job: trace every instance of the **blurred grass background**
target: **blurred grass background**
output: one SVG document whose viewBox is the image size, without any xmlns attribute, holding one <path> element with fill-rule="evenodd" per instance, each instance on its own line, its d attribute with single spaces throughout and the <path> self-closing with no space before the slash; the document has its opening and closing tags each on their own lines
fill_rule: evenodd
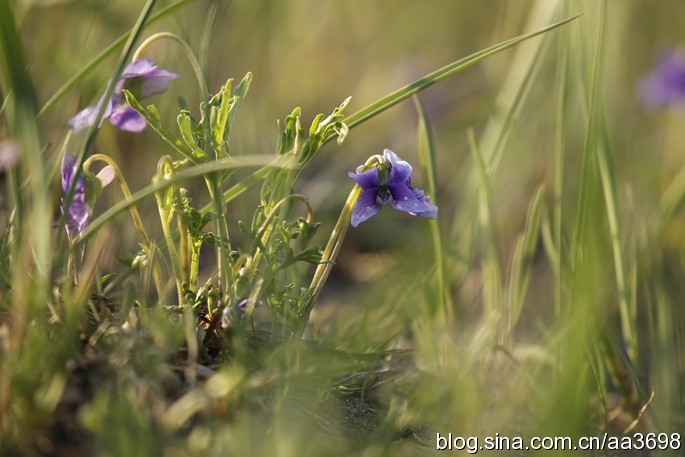
<svg viewBox="0 0 685 457">
<path fill-rule="evenodd" d="M 385 209 L 377 218 L 349 232 L 333 275 L 313 315 L 313 335 L 325 346 L 341 351 L 332 356 L 323 349 L 291 353 L 289 347 L 262 356 L 278 374 L 279 395 L 262 393 L 271 382 L 268 369 L 249 378 L 249 360 L 226 367 L 208 395 L 216 403 L 209 416 L 229 419 L 158 428 L 152 417 L 168 420 L 178 411 L 141 411 L 142 405 L 164 405 L 156 385 L 166 378 L 151 367 L 160 361 L 142 349 L 139 361 L 132 348 L 114 347 L 110 358 L 130 359 L 135 375 L 110 372 L 115 387 L 96 393 L 81 415 L 109 455 L 162 455 L 269 453 L 277 448 L 280 455 L 413 455 L 433 447 L 433 432 L 523 434 L 544 432 L 571 435 L 609 421 L 612 395 L 621 391 L 611 372 L 613 352 L 598 342 L 607 334 L 617 354 L 623 354 L 619 301 L 609 223 L 597 164 L 584 176 L 583 157 L 595 140 L 587 132 L 607 124 L 605 141 L 612 161 L 622 253 L 638 352 L 628 378 L 645 386 L 640 405 L 655 391 L 649 414 L 657 430 L 670 433 L 685 429 L 685 310 L 682 297 L 685 278 L 685 215 L 678 204 L 685 159 L 685 112 L 682 107 L 653 112 L 641 108 L 635 90 L 663 47 L 684 45 L 681 31 L 685 9 L 682 1 L 607 1 L 601 76 L 597 86 L 592 84 L 601 6 L 597 1 L 502 0 L 364 1 L 198 0 L 148 29 L 144 37 L 161 30 L 175 32 L 200 51 L 209 18 L 213 15 L 205 63 L 211 91 L 216 91 L 229 76 L 239 80 L 248 70 L 254 74 L 252 88 L 238 114 L 231 145 L 233 154 L 272 153 L 276 143 L 276 122 L 301 105 L 305 121 L 327 112 L 351 95 L 350 113 L 445 64 L 499 42 L 576 13 L 584 15 L 574 23 L 491 58 L 419 94 L 435 140 L 439 217 L 447 263 L 448 292 L 454 307 L 454 322 L 442 328 L 425 315 L 426 304 L 434 300 L 432 242 L 427 222 Z M 15 3 L 40 104 L 45 102 L 62 84 L 133 24 L 141 6 L 138 1 L 36 1 Z M 328 144 L 304 172 L 296 190 L 311 199 L 323 235 L 330 231 L 352 185 L 346 174 L 387 146 L 419 169 L 417 116 L 414 104 L 407 101 L 353 130 L 343 145 Z M 327 426 L 353 438 L 338 447 L 329 435 L 309 431 L 325 427 L 300 410 L 299 402 L 321 402 L 330 379 L 339 379 L 341 371 L 362 372 L 364 364 L 344 353 L 379 351 L 391 348 L 414 349 L 413 363 L 390 363 L 390 380 L 375 393 L 384 411 L 366 421 L 358 412 L 350 433 L 344 422 Z M 488 252 L 492 248 L 505 290 L 517 239 L 525 226 L 529 206 L 538 185 L 544 185 L 540 233 L 535 232 L 530 283 L 520 317 L 509 342 L 497 341 L 487 320 Z M 93 150 L 115 156 L 133 190 L 148 184 L 160 156 L 169 152 L 153 132 L 131 135 L 105 125 Z M 117 59 L 113 56 L 68 94 L 44 119 L 48 157 L 55 163 L 70 117 L 97 99 Z M 193 108 L 200 102 L 191 70 L 176 47 L 160 44 L 145 53 L 163 66 L 182 75 L 167 94 L 154 98 L 165 122 L 173 125 L 177 106 L 172 94 L 179 93 Z M 493 211 L 486 225 L 496 236 L 485 240 L 479 197 L 482 187 L 466 132 L 471 127 L 488 166 Z M 136 249 L 137 237 L 123 214 L 114 235 L 120 252 Z M 554 199 L 560 122 L 564 129 L 563 185 L 560 202 Z M 231 206 L 233 220 L 249 219 L 257 200 L 255 192 Z M 169 430 L 181 429 L 178 451 L 160 445 Z M 143 206 L 152 233 L 160 233 L 153 201 Z M 588 238 L 578 240 L 578 213 L 589 212 Z M 121 198 L 109 188 L 96 206 L 96 213 Z M 160 329 L 157 337 L 171 348 L 178 340 L 177 332 Z M 567 99 L 558 117 L 560 81 L 565 81 Z M 672 215 L 664 210 L 663 195 L 675 195 Z M 123 381 L 139 376 L 147 387 L 141 391 Z M 593 112 L 590 94 L 595 86 L 602 106 Z M 553 248 L 545 247 L 545 226 L 560 262 L 555 268 Z M 263 394 L 269 414 L 251 404 Z M 568 55 L 567 77 L 559 77 L 564 52 Z M 102 259 L 103 272 L 116 268 L 113 258 Z M 200 205 L 209 201 L 199 186 L 196 193 Z M 126 401 L 108 400 L 108 392 L 118 392 Z M 587 203 L 579 200 L 583 187 L 590 193 Z M 120 432 L 131 438 L 128 445 L 119 440 Z M 619 402 L 629 411 L 628 393 Z"/>
</svg>

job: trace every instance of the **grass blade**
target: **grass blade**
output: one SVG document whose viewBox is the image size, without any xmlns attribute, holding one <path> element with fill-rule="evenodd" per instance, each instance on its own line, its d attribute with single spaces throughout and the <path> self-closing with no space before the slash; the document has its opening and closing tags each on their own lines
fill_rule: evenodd
<svg viewBox="0 0 685 457">
<path fill-rule="evenodd" d="M 536 190 L 530 205 L 524 231 L 517 242 L 515 247 L 508 287 L 508 298 L 507 302 L 509 307 L 507 328 L 510 333 L 516 325 L 522 309 L 526 293 L 529 285 L 532 260 L 537 244 L 540 227 L 544 190 L 544 186 L 539 186 Z"/>
<path fill-rule="evenodd" d="M 436 155 L 432 132 L 426 112 L 418 97 L 414 96 L 414 101 L 418 116 L 418 148 L 420 161 L 423 174 L 423 181 L 428 194 L 437 206 L 437 183 L 435 159 Z M 436 268 L 437 282 L 436 286 L 439 299 L 436 304 L 439 308 L 430 310 L 432 316 L 436 317 L 438 322 L 452 323 L 453 319 L 452 307 L 449 288 L 444 255 L 445 250 L 439 219 L 429 221 L 434 250 L 434 257 Z"/>
<path fill-rule="evenodd" d="M 479 208 L 479 214 L 480 226 L 484 234 L 483 241 L 484 260 L 483 271 L 485 317 L 490 335 L 495 338 L 494 342 L 506 348 L 510 347 L 505 339 L 507 335 L 503 326 L 506 321 L 506 309 L 502 305 L 502 271 L 498 245 L 495 217 L 494 203 L 492 195 L 492 189 L 490 177 L 486 169 L 485 161 L 479 149 L 472 129 L 468 129 L 468 135 L 473 157 L 477 167 L 480 182 L 481 196 Z"/>
<path fill-rule="evenodd" d="M 514 46 L 529 39 L 545 33 L 572 21 L 581 16 L 579 14 L 561 21 L 490 47 L 447 65 L 395 91 L 383 98 L 371 104 L 346 118 L 346 123 L 351 128 L 364 122 L 417 93 L 479 62 L 484 59 Z"/>
</svg>

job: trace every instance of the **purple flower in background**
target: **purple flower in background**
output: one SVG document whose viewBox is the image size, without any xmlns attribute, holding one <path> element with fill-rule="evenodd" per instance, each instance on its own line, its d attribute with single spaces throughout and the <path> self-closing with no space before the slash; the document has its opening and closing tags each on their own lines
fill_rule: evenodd
<svg viewBox="0 0 685 457">
<path fill-rule="evenodd" d="M 685 103 L 685 53 L 677 49 L 671 49 L 662 52 L 660 59 L 655 69 L 640 82 L 639 89 L 639 94 L 644 106 L 648 108 L 661 108 L 676 103 Z"/>
<path fill-rule="evenodd" d="M 222 328 L 228 328 L 233 326 L 232 323 L 233 319 L 238 318 L 242 318 L 248 310 L 248 306 L 250 303 L 249 299 L 242 299 L 236 304 L 229 303 L 222 311 L 221 324 Z M 255 307 L 261 305 L 261 301 L 257 301 L 255 304 Z"/>
<path fill-rule="evenodd" d="M 125 69 L 115 88 L 113 96 L 107 103 L 103 119 L 109 119 L 110 123 L 121 130 L 136 132 L 144 130 L 146 123 L 143 117 L 136 111 L 126 104 L 122 90 L 126 89 L 132 92 L 138 100 L 141 100 L 166 91 L 170 80 L 178 78 L 179 75 L 160 68 L 151 59 L 142 59 L 130 63 Z M 70 127 L 76 132 L 91 126 L 95 121 L 97 113 L 105 101 L 102 97 L 96 105 L 90 106 L 81 111 L 73 118 L 69 122 Z"/>
<path fill-rule="evenodd" d="M 70 238 L 81 233 L 87 227 L 92 215 L 92 207 L 97 189 L 91 189 L 92 195 L 87 195 L 88 187 L 83 173 L 79 173 L 76 177 L 76 170 L 78 159 L 66 151 L 63 157 L 61 168 L 62 189 L 65 195 L 61 209 L 63 215 L 65 209 L 66 197 L 69 193 L 72 183 L 76 180 L 73 195 L 66 218 L 66 229 Z M 114 171 L 109 165 L 101 170 L 95 178 L 99 181 L 98 185 L 100 190 L 111 182 L 114 178 Z"/>
<path fill-rule="evenodd" d="M 72 237 L 80 233 L 87 227 L 93 210 L 87 205 L 85 194 L 86 188 L 84 174 L 79 174 L 77 179 L 75 175 L 76 173 L 77 158 L 66 151 L 62 161 L 61 171 L 62 179 L 62 188 L 66 197 L 69 193 L 70 189 L 75 178 L 76 182 L 73 195 L 66 219 L 66 229 L 69 236 Z M 64 215 L 64 200 L 61 210 Z"/>
<path fill-rule="evenodd" d="M 0 170 L 13 168 L 20 160 L 21 151 L 20 147 L 18 143 L 12 140 L 0 140 Z"/>
<path fill-rule="evenodd" d="M 378 213 L 384 205 L 389 203 L 392 208 L 417 216 L 436 219 L 438 210 L 437 205 L 431 204 L 429 199 L 422 190 L 411 187 L 410 176 L 412 172 L 411 165 L 401 159 L 392 151 L 385 149 L 383 153 L 383 162 L 378 166 L 364 172 L 348 173 L 349 177 L 356 181 L 362 190 L 356 205 L 353 210 L 350 224 L 355 227 Z"/>
</svg>

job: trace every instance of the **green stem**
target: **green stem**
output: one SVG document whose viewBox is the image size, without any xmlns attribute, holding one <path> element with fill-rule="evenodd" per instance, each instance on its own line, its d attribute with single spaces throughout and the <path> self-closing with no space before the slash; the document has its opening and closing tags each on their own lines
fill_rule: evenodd
<svg viewBox="0 0 685 457">
<path fill-rule="evenodd" d="M 322 259 L 315 272 L 309 288 L 309 293 L 303 307 L 302 319 L 299 327 L 295 334 L 296 339 L 301 339 L 309 319 L 309 316 L 317 299 L 327 280 L 331 270 L 339 253 L 349 226 L 353 209 L 361 193 L 361 187 L 355 185 L 348 198 L 336 224 L 332 232 L 323 254 Z"/>
<path fill-rule="evenodd" d="M 209 99 L 209 88 L 203 75 L 201 67 L 194 53 L 188 44 L 182 39 L 176 35 L 168 32 L 162 32 L 153 35 L 146 39 L 138 48 L 133 56 L 132 61 L 135 61 L 140 59 L 143 52 L 155 42 L 165 39 L 170 40 L 178 44 L 183 50 L 194 71 L 203 99 Z"/>
<path fill-rule="evenodd" d="M 218 279 L 220 291 L 224 287 L 227 290 L 228 267 L 230 263 L 229 255 L 231 248 L 226 219 L 224 216 L 225 206 L 223 196 L 217 175 L 214 173 L 204 177 L 211 197 L 214 208 L 215 225 L 217 233 L 217 249 Z"/>
<path fill-rule="evenodd" d="M 307 297 L 302 307 L 302 319 L 299 327 L 293 336 L 297 339 L 301 339 L 309 319 L 309 316 L 317 299 L 327 280 L 333 266 L 342 246 L 345 236 L 350 224 L 353 209 L 357 202 L 362 190 L 359 185 L 355 185 L 349 196 L 332 232 L 323 254 L 322 259 L 315 272 L 309 288 Z M 379 163 L 383 159 L 379 156 L 375 155 L 368 159 L 364 166 L 365 171 Z"/>
<path fill-rule="evenodd" d="M 182 307 L 184 303 L 184 297 L 182 285 L 183 281 L 183 271 L 177 250 L 174 241 L 169 219 L 172 211 L 165 201 L 163 191 L 155 193 L 162 227 L 167 247 L 171 260 L 175 278 L 179 303 Z M 170 157 L 166 155 L 159 160 L 157 172 L 154 179 L 155 182 L 166 179 L 167 176 L 174 174 L 174 166 Z M 178 186 L 172 186 L 172 191 L 174 195 L 175 199 L 177 199 Z M 181 230 L 180 237 L 182 241 L 185 237 L 185 233 Z"/>
</svg>

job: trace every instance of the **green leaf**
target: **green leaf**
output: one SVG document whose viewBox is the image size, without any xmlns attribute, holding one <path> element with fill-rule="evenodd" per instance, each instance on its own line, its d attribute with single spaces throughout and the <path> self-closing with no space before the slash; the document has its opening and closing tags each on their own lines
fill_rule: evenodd
<svg viewBox="0 0 685 457">
<path fill-rule="evenodd" d="M 138 112 L 146 121 L 150 127 L 158 133 L 160 137 L 180 153 L 192 161 L 197 163 L 197 159 L 193 158 L 192 151 L 182 141 L 171 132 L 163 127 L 161 124 L 158 111 L 154 105 L 149 105 L 147 109 L 143 108 L 140 104 L 130 92 L 126 90 L 122 90 L 128 104 Z"/>
<path fill-rule="evenodd" d="M 530 279 L 530 272 L 540 230 L 540 225 L 544 192 L 544 186 L 540 185 L 536 190 L 529 207 L 526 224 L 524 231 L 520 236 L 515 246 L 508 287 L 509 319 L 508 327 L 511 330 L 515 327 L 521 312 L 528 287 Z"/>
<path fill-rule="evenodd" d="M 212 147 L 218 154 L 222 149 L 229 118 L 229 111 L 235 99 L 231 97 L 232 79 L 229 79 L 222 87 L 220 92 L 210 100 L 210 105 L 213 105 L 211 109 L 210 126 L 211 129 Z M 218 107 L 214 104 L 218 101 Z"/>
<path fill-rule="evenodd" d="M 190 150 L 194 159 L 190 159 L 197 163 L 201 161 L 207 156 L 198 144 L 196 139 L 198 136 L 194 133 L 193 122 L 189 113 L 183 110 L 177 117 L 177 121 L 181 135 L 185 143 Z"/>
</svg>

